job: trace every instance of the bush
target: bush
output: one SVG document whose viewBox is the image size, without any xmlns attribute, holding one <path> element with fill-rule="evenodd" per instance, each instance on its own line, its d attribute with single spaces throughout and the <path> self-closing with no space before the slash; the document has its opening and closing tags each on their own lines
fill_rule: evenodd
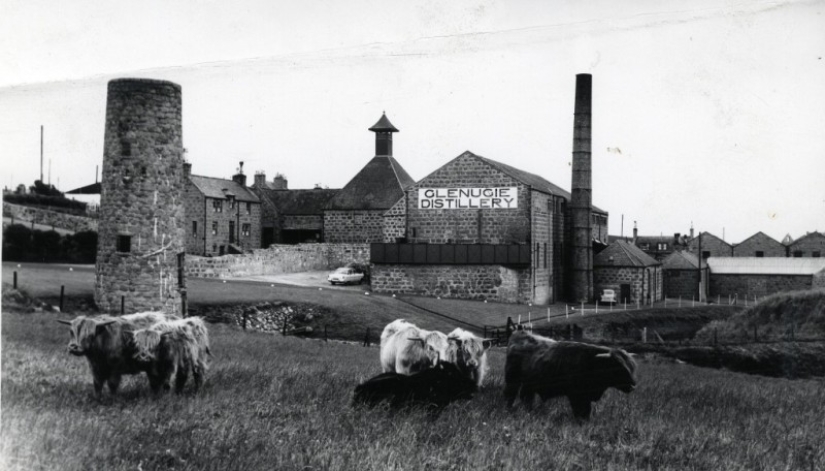
<svg viewBox="0 0 825 471">
<path fill-rule="evenodd" d="M 86 203 L 65 198 L 62 194 L 58 195 L 25 194 L 21 195 L 15 194 L 4 194 L 4 201 L 13 204 L 38 207 L 46 209 L 59 210 L 70 213 L 84 215 L 86 211 Z"/>
<path fill-rule="evenodd" d="M 3 245 L 3 261 L 31 261 L 51 263 L 58 262 L 87 263 L 94 263 L 96 259 L 97 245 L 97 231 L 84 231 L 73 234 L 61 235 L 54 231 L 32 230 L 22 224 L 14 224 L 4 228 Z"/>
</svg>

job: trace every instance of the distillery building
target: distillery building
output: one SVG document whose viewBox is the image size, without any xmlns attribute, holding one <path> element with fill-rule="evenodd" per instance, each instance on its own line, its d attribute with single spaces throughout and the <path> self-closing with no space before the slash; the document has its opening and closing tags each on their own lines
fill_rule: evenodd
<svg viewBox="0 0 825 471">
<path fill-rule="evenodd" d="M 576 109 L 574 131 L 572 191 L 568 192 L 542 177 L 466 151 L 420 181 L 406 187 L 390 209 L 384 212 L 384 242 L 371 244 L 372 290 L 383 293 L 397 293 L 510 302 L 546 304 L 566 299 L 591 301 L 594 297 L 593 270 L 593 245 L 606 245 L 608 213 L 591 205 L 590 119 L 590 75 L 577 75 Z"/>
</svg>

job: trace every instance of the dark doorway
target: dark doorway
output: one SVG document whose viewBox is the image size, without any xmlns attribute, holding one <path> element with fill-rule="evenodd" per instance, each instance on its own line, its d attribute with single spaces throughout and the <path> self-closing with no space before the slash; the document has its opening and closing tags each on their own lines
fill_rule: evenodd
<svg viewBox="0 0 825 471">
<path fill-rule="evenodd" d="M 229 225 L 229 242 L 230 244 L 235 243 L 235 222 L 230 220 Z"/>
<path fill-rule="evenodd" d="M 321 232 L 318 230 L 283 230 L 281 234 L 282 236 L 282 243 L 287 244 L 312 243 L 316 243 L 321 241 Z"/>
<path fill-rule="evenodd" d="M 266 248 L 270 246 L 274 241 L 274 227 L 266 227 L 262 229 L 262 248 Z"/>
<path fill-rule="evenodd" d="M 620 298 L 622 302 L 626 302 L 630 301 L 630 284 L 621 284 L 620 287 Z"/>
<path fill-rule="evenodd" d="M 223 245 L 219 246 L 219 254 L 220 256 L 224 255 L 225 251 L 225 247 L 226 246 Z"/>
</svg>

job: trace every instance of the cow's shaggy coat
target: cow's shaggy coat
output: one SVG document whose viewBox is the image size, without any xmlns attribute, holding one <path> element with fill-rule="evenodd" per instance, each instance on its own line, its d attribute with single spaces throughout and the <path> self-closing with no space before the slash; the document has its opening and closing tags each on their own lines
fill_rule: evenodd
<svg viewBox="0 0 825 471">
<path fill-rule="evenodd" d="M 538 394 L 544 400 L 563 395 L 569 399 L 574 415 L 581 418 L 590 418 L 592 402 L 597 402 L 608 388 L 613 387 L 628 394 L 636 387 L 635 371 L 636 365 L 630 356 L 622 350 L 574 342 L 555 342 L 537 338 L 526 332 L 520 331 L 512 334 L 508 347 L 505 368 L 505 386 L 504 393 L 508 406 L 512 407 L 517 395 L 526 407 L 531 407 L 534 395 Z"/>
<path fill-rule="evenodd" d="M 373 406 L 385 401 L 389 402 L 390 408 L 395 409 L 411 406 L 420 406 L 435 412 L 439 411 L 454 401 L 471 398 L 477 390 L 476 384 L 470 380 L 453 364 L 445 362 L 438 362 L 436 366 L 410 375 L 405 375 L 392 372 L 384 373 L 368 380 L 355 388 L 353 403 Z"/>
<path fill-rule="evenodd" d="M 189 318 L 159 323 L 147 328 L 135 331 L 133 337 L 136 347 L 135 358 L 150 365 L 147 371 L 153 392 L 158 393 L 162 389 L 169 390 L 174 380 L 176 392 L 181 394 L 191 371 L 194 381 L 194 387 L 196 391 L 201 387 L 209 366 L 208 357 L 210 353 L 208 331 L 202 319 L 198 317 Z"/>
<path fill-rule="evenodd" d="M 387 325 L 381 335 L 380 361 L 383 373 L 393 372 L 403 374 L 411 374 L 435 366 L 440 359 L 444 359 L 448 355 L 449 343 L 446 335 L 440 332 L 421 329 L 403 319 L 399 319 Z"/>
<path fill-rule="evenodd" d="M 130 337 L 133 331 L 172 319 L 177 319 L 177 316 L 168 316 L 159 312 L 146 312 L 115 317 L 106 315 L 90 317 L 79 316 L 71 321 L 59 320 L 57 321 L 70 326 L 69 354 L 86 357 L 93 377 L 94 391 L 99 396 L 102 392 L 103 385 L 107 384 L 112 395 L 117 392 L 123 375 L 138 374 L 147 370 L 148 365 L 134 358 L 135 349 Z"/>
</svg>

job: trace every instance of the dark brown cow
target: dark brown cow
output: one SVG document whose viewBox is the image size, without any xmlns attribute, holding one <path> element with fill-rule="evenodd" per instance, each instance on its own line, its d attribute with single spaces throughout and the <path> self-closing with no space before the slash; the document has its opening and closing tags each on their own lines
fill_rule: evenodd
<svg viewBox="0 0 825 471">
<path fill-rule="evenodd" d="M 542 338 L 537 338 L 526 331 L 517 331 L 511 337 L 508 347 L 505 369 L 505 386 L 504 393 L 508 406 L 512 407 L 517 395 L 526 407 L 531 407 L 534 395 L 538 394 L 544 400 L 559 396 L 568 396 L 575 417 L 590 418 L 592 402 L 597 402 L 608 388 L 613 387 L 628 394 L 635 389 L 636 381 L 634 376 L 636 365 L 630 356 L 623 350 L 574 342 L 555 342 Z"/>
<path fill-rule="evenodd" d="M 115 395 L 120 384 L 122 375 L 138 374 L 147 370 L 148 365 L 133 358 L 134 350 L 130 335 L 132 331 L 175 317 L 156 312 L 147 312 L 115 317 L 105 315 L 92 317 L 80 316 L 71 321 L 59 320 L 57 321 L 70 326 L 70 339 L 67 351 L 74 356 L 86 356 L 92 373 L 95 393 L 100 397 L 104 383 L 108 385 L 110 392 Z"/>
<path fill-rule="evenodd" d="M 197 316 L 189 318 L 157 323 L 147 328 L 138 330 L 132 334 L 136 345 L 135 358 L 151 365 L 147 371 L 153 392 L 158 393 L 162 389 L 169 390 L 174 380 L 176 393 L 181 393 L 191 371 L 194 381 L 194 390 L 198 390 L 202 384 L 209 366 L 208 359 L 210 352 L 208 332 L 203 320 Z"/>
</svg>

